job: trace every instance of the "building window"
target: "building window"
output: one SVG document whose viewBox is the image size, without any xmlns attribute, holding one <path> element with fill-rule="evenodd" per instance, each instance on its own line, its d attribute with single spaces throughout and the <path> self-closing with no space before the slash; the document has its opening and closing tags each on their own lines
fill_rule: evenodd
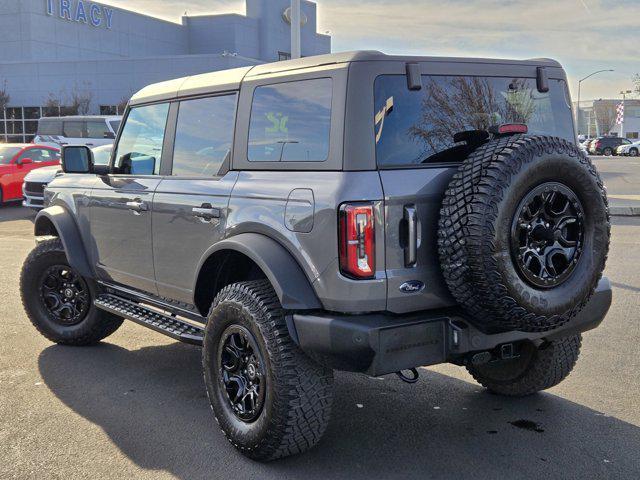
<svg viewBox="0 0 640 480">
<path fill-rule="evenodd" d="M 630 132 L 626 134 L 626 137 L 629 139 L 636 139 L 640 138 L 640 132 Z"/>
<path fill-rule="evenodd" d="M 283 61 L 292 59 L 291 58 L 291 53 L 286 52 L 278 51 L 278 61 Z"/>
<path fill-rule="evenodd" d="M 98 108 L 100 108 L 100 115 L 117 115 L 117 106 L 111 105 L 102 105 Z"/>
</svg>

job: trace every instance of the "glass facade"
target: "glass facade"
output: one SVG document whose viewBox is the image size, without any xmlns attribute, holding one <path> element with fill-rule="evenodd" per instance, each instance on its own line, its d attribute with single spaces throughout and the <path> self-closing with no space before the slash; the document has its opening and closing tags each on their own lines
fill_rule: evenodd
<svg viewBox="0 0 640 480">
<path fill-rule="evenodd" d="M 7 143 L 28 143 L 32 141 L 36 133 L 38 125 L 38 119 L 44 115 L 46 109 L 42 107 L 8 107 L 4 112 L 0 112 L 0 142 Z"/>
</svg>

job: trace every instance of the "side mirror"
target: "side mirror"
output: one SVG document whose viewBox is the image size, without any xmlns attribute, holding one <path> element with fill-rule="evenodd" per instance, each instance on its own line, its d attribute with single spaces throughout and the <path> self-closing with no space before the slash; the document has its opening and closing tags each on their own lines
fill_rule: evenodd
<svg viewBox="0 0 640 480">
<path fill-rule="evenodd" d="M 27 165 L 32 164 L 35 162 L 30 158 L 22 158 L 17 161 L 17 165 Z"/>
<path fill-rule="evenodd" d="M 65 173 L 92 173 L 94 163 L 93 152 L 86 146 L 64 146 L 62 150 L 62 168 Z"/>
</svg>

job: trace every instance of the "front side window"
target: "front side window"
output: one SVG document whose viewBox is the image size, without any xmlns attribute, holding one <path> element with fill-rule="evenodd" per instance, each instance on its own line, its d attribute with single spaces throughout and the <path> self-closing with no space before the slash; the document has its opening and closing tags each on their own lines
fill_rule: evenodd
<svg viewBox="0 0 640 480">
<path fill-rule="evenodd" d="M 81 121 L 65 121 L 63 125 L 64 131 L 64 136 L 68 138 L 81 138 L 85 137 L 84 132 L 85 123 Z"/>
<path fill-rule="evenodd" d="M 380 167 L 397 167 L 444 162 L 460 162 L 470 153 L 464 142 L 454 142 L 454 136 L 476 130 L 486 131 L 489 127 L 512 123 L 527 124 L 529 134 L 558 136 L 574 142 L 575 138 L 571 110 L 565 98 L 565 83 L 558 80 L 549 80 L 550 91 L 542 94 L 537 90 L 536 79 L 522 78 L 459 76 L 422 76 L 422 90 L 410 91 L 407 87 L 406 77 L 399 75 L 384 75 L 377 78 L 375 84 L 375 135 L 377 162 Z"/>
<path fill-rule="evenodd" d="M 20 158 L 28 158 L 37 163 L 42 162 L 54 162 L 60 160 L 60 153 L 56 151 L 48 149 L 44 149 L 32 148 L 23 153 Z"/>
<path fill-rule="evenodd" d="M 283 83 L 255 88 L 250 123 L 248 159 L 253 162 L 321 162 L 327 160 L 329 152 L 331 120 L 332 88 L 332 80 L 328 78 Z"/>
<path fill-rule="evenodd" d="M 140 175 L 151 175 L 159 173 L 166 125 L 169 109 L 169 103 L 138 107 L 131 109 L 119 140 L 116 153 L 116 171 L 123 174 Z"/>
<path fill-rule="evenodd" d="M 178 176 L 213 177 L 219 174 L 222 166 L 230 154 L 232 145 L 236 106 L 236 95 L 226 95 L 222 96 L 183 101 L 180 103 L 173 158 L 173 175 Z"/>
</svg>

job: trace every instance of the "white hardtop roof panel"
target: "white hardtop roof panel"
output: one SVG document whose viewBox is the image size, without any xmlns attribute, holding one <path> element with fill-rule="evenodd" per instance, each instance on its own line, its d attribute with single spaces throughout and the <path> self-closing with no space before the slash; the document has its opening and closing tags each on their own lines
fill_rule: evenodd
<svg viewBox="0 0 640 480">
<path fill-rule="evenodd" d="M 131 99 L 131 105 L 166 100 L 171 100 L 179 97 L 186 96 L 199 95 L 224 91 L 229 90 L 236 90 L 240 88 L 240 83 L 252 67 L 242 67 L 233 69 L 214 72 L 191 76 L 150 85 L 137 92 Z"/>
</svg>

